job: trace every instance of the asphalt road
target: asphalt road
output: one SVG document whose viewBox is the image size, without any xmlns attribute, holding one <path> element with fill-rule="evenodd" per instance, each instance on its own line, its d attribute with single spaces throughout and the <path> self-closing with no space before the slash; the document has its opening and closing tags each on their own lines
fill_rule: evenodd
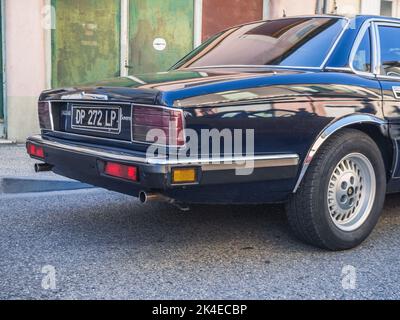
<svg viewBox="0 0 400 320">
<path fill-rule="evenodd" d="M 0 196 L 0 299 L 294 299 L 400 299 L 400 196 L 388 196 L 384 214 L 376 230 L 368 241 L 358 249 L 340 253 L 325 252 L 300 243 L 290 235 L 283 209 L 279 206 L 235 207 L 197 206 L 185 214 L 171 206 L 163 204 L 140 205 L 135 199 L 97 189 L 92 190 L 10 196 Z M 347 265 L 354 269 L 352 285 L 343 287 L 343 269 Z M 44 266 L 51 266 L 51 272 Z"/>
</svg>

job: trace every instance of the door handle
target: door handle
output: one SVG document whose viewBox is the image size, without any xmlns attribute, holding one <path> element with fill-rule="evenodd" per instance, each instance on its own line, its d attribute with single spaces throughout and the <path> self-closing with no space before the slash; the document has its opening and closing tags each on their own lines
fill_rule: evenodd
<svg viewBox="0 0 400 320">
<path fill-rule="evenodd" d="M 392 88 L 394 95 L 397 99 L 400 99 L 400 86 L 393 86 Z"/>
<path fill-rule="evenodd" d="M 124 67 L 127 69 L 132 69 L 135 67 L 130 65 L 129 64 L 128 60 L 125 60 Z"/>
</svg>

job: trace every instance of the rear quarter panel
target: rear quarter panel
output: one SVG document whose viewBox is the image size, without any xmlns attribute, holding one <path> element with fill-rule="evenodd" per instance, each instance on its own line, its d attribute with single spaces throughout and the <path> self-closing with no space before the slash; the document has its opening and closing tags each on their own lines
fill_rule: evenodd
<svg viewBox="0 0 400 320">
<path fill-rule="evenodd" d="M 164 96 L 165 102 L 185 110 L 187 126 L 200 134 L 202 129 L 254 129 L 255 137 L 255 152 L 259 154 L 280 153 L 298 153 L 303 161 L 314 141 L 325 127 L 337 119 L 356 113 L 368 113 L 383 119 L 381 95 L 381 87 L 376 80 L 363 78 L 356 75 L 342 73 L 314 72 L 316 73 L 297 74 L 269 77 L 267 84 L 260 78 L 249 80 L 247 87 L 245 82 L 240 88 L 231 87 L 230 84 L 219 84 L 209 88 L 208 93 L 204 94 L 204 88 L 196 87 L 186 92 L 184 96 L 176 100 L 172 94 Z"/>
</svg>

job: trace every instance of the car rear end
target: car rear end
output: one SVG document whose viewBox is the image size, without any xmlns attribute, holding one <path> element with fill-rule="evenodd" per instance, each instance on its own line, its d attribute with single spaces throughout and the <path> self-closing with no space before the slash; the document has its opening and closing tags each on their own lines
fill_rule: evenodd
<svg viewBox="0 0 400 320">
<path fill-rule="evenodd" d="M 187 158 L 177 156 L 188 151 L 187 138 L 187 131 L 193 129 L 194 133 L 202 130 L 194 115 L 201 112 L 193 107 L 179 108 L 161 105 L 160 100 L 161 92 L 146 92 L 127 89 L 116 93 L 111 87 L 98 89 L 90 91 L 86 90 L 66 94 L 62 91 L 42 94 L 38 106 L 41 134 L 27 139 L 27 150 L 31 157 L 42 162 L 36 166 L 37 171 L 50 171 L 89 184 L 137 197 L 143 201 L 157 199 L 170 202 L 207 203 L 253 203 L 280 202 L 286 199 L 298 171 L 299 159 L 298 154 L 270 154 L 233 156 L 224 154 L 214 155 L 216 158 Z M 237 175 L 237 168 L 247 164 L 248 160 L 254 163 L 254 172 L 248 175 Z M 218 124 L 208 123 L 204 128 L 212 126 L 223 127 L 224 118 L 217 118 Z"/>
<path fill-rule="evenodd" d="M 163 188 L 169 183 L 164 178 L 166 158 L 161 156 L 156 159 L 148 159 L 146 154 L 147 148 L 151 143 L 145 139 L 151 130 L 163 131 L 165 139 L 153 142 L 164 146 L 166 150 L 170 147 L 176 148 L 185 144 L 184 138 L 184 118 L 182 110 L 162 106 L 148 105 L 127 102 L 86 100 L 50 100 L 38 102 L 39 123 L 43 133 L 39 136 L 30 137 L 27 142 L 28 153 L 35 159 L 45 162 L 47 166 L 38 166 L 37 170 L 50 169 L 61 175 L 136 196 L 138 196 L 142 189 Z"/>
</svg>

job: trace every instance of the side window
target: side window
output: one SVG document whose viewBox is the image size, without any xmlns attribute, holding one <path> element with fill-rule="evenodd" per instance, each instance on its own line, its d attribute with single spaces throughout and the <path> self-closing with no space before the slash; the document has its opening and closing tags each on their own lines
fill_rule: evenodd
<svg viewBox="0 0 400 320">
<path fill-rule="evenodd" d="M 381 51 L 381 59 L 380 63 L 381 67 L 381 74 L 389 76 L 393 76 L 400 77 L 400 27 L 384 26 L 379 26 L 380 47 Z"/>
<path fill-rule="evenodd" d="M 370 27 L 366 32 L 356 52 L 353 62 L 353 67 L 356 71 L 367 72 L 371 72 L 371 51 L 372 53 L 371 44 L 371 40 Z"/>
</svg>

